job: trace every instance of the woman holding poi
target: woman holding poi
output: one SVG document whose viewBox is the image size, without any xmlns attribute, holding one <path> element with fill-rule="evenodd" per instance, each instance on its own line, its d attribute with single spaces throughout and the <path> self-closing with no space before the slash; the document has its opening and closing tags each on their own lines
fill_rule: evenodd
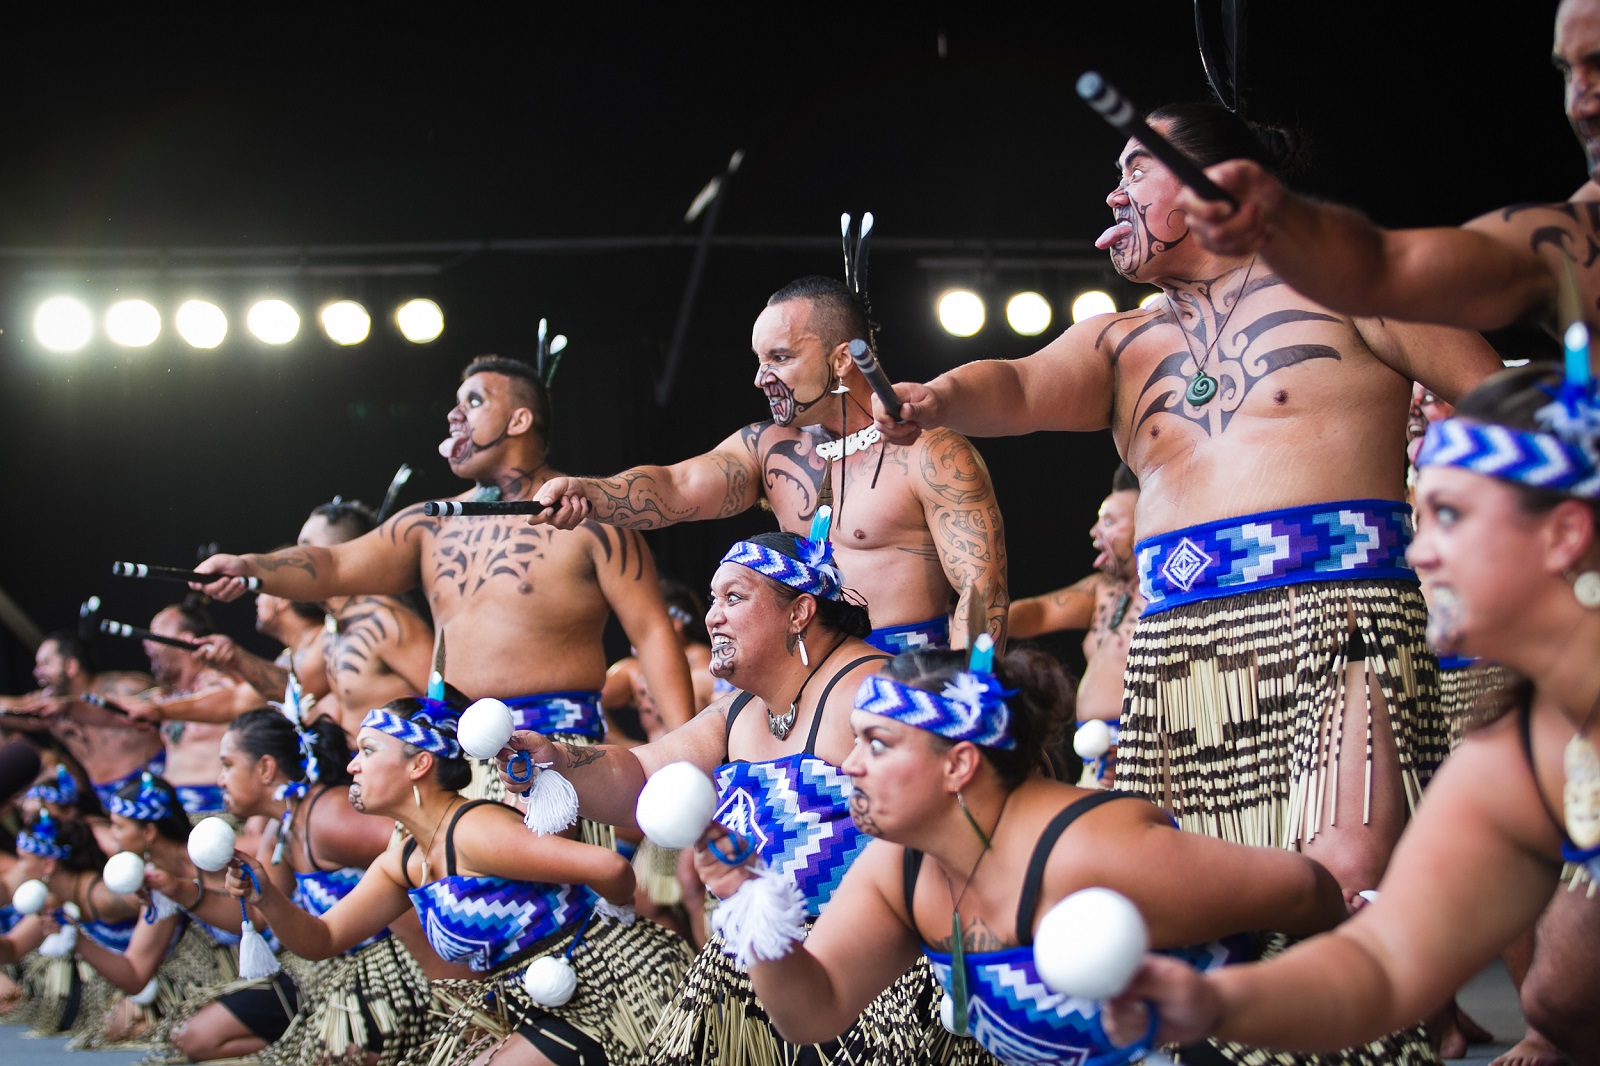
<svg viewBox="0 0 1600 1066">
<path fill-rule="evenodd" d="M 139 908 L 137 901 L 110 892 L 102 883 L 101 871 L 106 859 L 86 821 L 75 817 L 58 819 L 41 807 L 18 836 L 14 878 L 39 882 L 48 890 L 47 906 L 18 908 L 35 912 L 0 938 L 0 963 L 21 963 L 22 986 L 31 1001 L 10 1016 L 11 1020 L 30 1025 L 35 1033 L 46 1034 L 70 1030 L 76 1035 L 97 1029 L 111 997 L 105 981 L 93 973 L 86 980 L 78 971 L 73 947 L 79 935 L 120 951 L 132 933 Z"/>
<path fill-rule="evenodd" d="M 630 905 L 635 884 L 631 866 L 615 852 L 563 836 L 530 834 L 517 811 L 501 803 L 465 800 L 458 791 L 470 781 L 471 767 L 455 738 L 459 711 L 441 700 L 405 698 L 368 713 L 357 736 L 349 798 L 356 810 L 397 821 L 403 831 L 346 895 L 319 917 L 300 909 L 264 872 L 260 861 L 238 856 L 256 875 L 259 891 L 233 868 L 228 890 L 254 904 L 289 948 L 307 959 L 326 959 L 360 944 L 415 907 L 434 949 L 448 961 L 467 963 L 482 979 L 434 981 L 434 1032 L 417 1057 L 436 1066 L 471 1062 L 487 1052 L 497 1066 L 512 1064 L 642 1066 L 651 1061 L 646 1037 L 683 976 L 689 954 L 679 939 L 650 922 L 634 921 Z"/>
<path fill-rule="evenodd" d="M 292 1000 L 293 988 L 285 974 L 273 977 L 276 988 L 263 985 L 239 988 L 240 915 L 237 906 L 225 895 L 223 874 L 203 871 L 191 860 L 187 845 L 192 826 L 173 785 L 147 772 L 122 785 L 108 803 L 112 837 L 120 850 L 106 866 L 109 871 L 131 859 L 143 864 L 136 891 L 145 906 L 124 950 L 118 951 L 79 939 L 78 954 L 128 997 L 121 1002 L 131 1030 L 149 1024 L 144 1040 L 158 1044 L 157 1059 L 165 1053 L 178 1061 L 205 1061 L 247 1054 L 264 1046 L 273 1037 L 270 1023 L 265 1037 L 250 1028 L 250 1018 L 281 1019 L 277 1032 L 288 1020 L 278 993 Z"/>
<path fill-rule="evenodd" d="M 265 708 L 247 712 L 234 720 L 221 740 L 222 786 L 229 812 L 242 820 L 258 815 L 271 818 L 257 853 L 269 880 L 298 906 L 316 916 L 324 913 L 354 888 L 370 864 L 384 852 L 393 834 L 393 822 L 356 811 L 350 805 L 347 739 L 337 719 L 321 716 L 302 732 L 283 713 Z M 428 980 L 404 946 L 385 929 L 335 957 L 311 963 L 297 976 L 302 1007 L 286 1030 L 263 1051 L 263 1062 L 294 1065 L 316 1062 L 365 1061 L 389 1066 L 405 1057 L 423 1038 L 429 1002 Z"/>
<path fill-rule="evenodd" d="M 982 636 L 969 662 L 962 652 L 926 651 L 901 654 L 859 687 L 850 719 L 856 740 L 842 767 L 852 780 L 851 813 L 858 827 L 877 838 L 859 859 L 804 943 L 783 941 L 765 918 L 772 890 L 747 865 L 731 869 L 697 853 L 697 869 L 751 937 L 751 975 L 778 1028 L 798 1040 L 818 1040 L 836 1032 L 919 955 L 928 957 L 945 991 L 942 1018 L 951 1030 L 969 1033 L 1001 1062 L 1036 1064 L 1118 1060 L 1118 1053 L 1099 1026 L 1097 998 L 1115 990 L 1117 958 L 1067 958 L 1082 929 L 1045 933 L 1045 917 L 1059 901 L 1085 888 L 1105 887 L 1133 902 L 1144 921 L 1124 903 L 1120 913 L 1137 926 L 1123 977 L 1137 964 L 1145 923 L 1150 944 L 1211 967 L 1242 958 L 1253 948 L 1249 931 L 1267 928 L 1302 934 L 1329 928 L 1347 913 L 1338 885 L 1323 867 L 1294 852 L 1237 845 L 1178 830 L 1160 808 L 1132 794 L 1085 789 L 1046 778 L 1038 770 L 1057 723 L 1070 720 L 1071 686 L 1054 659 L 1020 649 L 991 665 L 992 645 Z M 1185 1049 L 1185 1062 L 1224 1062 L 1212 1048 Z M 1071 995 L 1046 988 L 1065 969 L 1076 970 Z"/>
<path fill-rule="evenodd" d="M 1467 736 L 1435 775 L 1380 884 L 1379 898 L 1341 928 L 1261 964 L 1201 976 L 1169 960 L 1149 959 L 1128 994 L 1157 1002 L 1166 1032 L 1181 1040 L 1209 1033 L 1281 1048 L 1327 1048 L 1427 1016 L 1534 921 L 1550 901 L 1567 862 L 1580 879 L 1600 872 L 1600 626 L 1600 412 L 1584 353 L 1561 382 L 1549 368 L 1533 366 L 1497 373 L 1458 402 L 1455 416 L 1430 426 L 1418 459 L 1419 531 L 1408 554 L 1430 603 L 1430 638 L 1442 654 L 1483 656 L 1526 677 L 1510 712 Z M 1600 1041 L 1592 1032 L 1565 1045 L 1572 1062 L 1600 1062 Z"/>
<path fill-rule="evenodd" d="M 866 606 L 848 599 L 827 538 L 829 511 L 822 508 L 808 538 L 768 532 L 733 545 L 712 578 L 706 623 L 712 642 L 712 673 L 740 690 L 715 702 L 687 724 L 642 747 L 572 747 L 526 731 L 513 735 L 508 752 L 522 752 L 571 780 L 586 816 L 624 826 L 636 824 L 636 804 L 650 814 L 654 797 L 640 798 L 648 778 L 685 761 L 715 777 L 714 817 L 737 839 L 729 856 L 739 862 L 752 853 L 799 894 L 793 918 L 802 927 L 824 912 L 843 875 L 868 843 L 849 813 L 850 782 L 839 766 L 851 747 L 848 718 L 853 692 L 887 657 L 863 641 L 871 629 Z M 980 1061 L 983 1055 L 971 1041 L 953 1040 L 937 1026 L 937 991 L 930 971 L 905 958 L 895 976 L 910 970 L 860 1018 L 827 1034 L 815 1049 L 793 1045 L 771 1027 L 769 1012 L 719 936 L 712 936 L 699 953 L 673 1009 L 655 1036 L 658 1063 L 846 1063 Z M 691 844 L 705 826 L 704 818 L 684 835 Z M 510 790 L 529 787 L 502 772 Z"/>
</svg>

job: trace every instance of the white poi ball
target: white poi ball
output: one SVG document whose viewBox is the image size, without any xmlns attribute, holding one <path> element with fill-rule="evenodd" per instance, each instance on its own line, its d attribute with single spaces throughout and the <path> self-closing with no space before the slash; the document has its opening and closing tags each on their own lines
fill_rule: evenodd
<svg viewBox="0 0 1600 1066">
<path fill-rule="evenodd" d="M 233 858 L 236 840 L 236 835 L 232 827 L 220 817 L 212 816 L 204 819 L 192 829 L 188 839 L 188 852 L 192 861 L 203 871 L 216 872 L 225 868 Z"/>
<path fill-rule="evenodd" d="M 103 882 L 107 889 L 117 894 L 126 895 L 133 894 L 143 887 L 146 869 L 145 860 L 137 853 L 123 851 L 114 855 L 106 862 L 103 872 Z"/>
<path fill-rule="evenodd" d="M 569 962 L 561 956 L 544 956 L 533 961 L 526 970 L 523 981 L 525 991 L 534 1002 L 542 1006 L 560 1006 L 566 1003 L 574 993 L 577 983 L 576 974 Z"/>
<path fill-rule="evenodd" d="M 497 698 L 482 698 L 473 703 L 462 714 L 457 725 L 457 738 L 462 750 L 474 759 L 492 759 L 507 745 L 514 730 L 513 716 L 509 707 Z"/>
<path fill-rule="evenodd" d="M 1041 921 L 1034 940 L 1035 967 L 1041 979 L 1053 991 L 1077 998 L 1100 1000 L 1117 995 L 1127 987 L 1149 947 L 1148 931 L 1144 919 L 1133 903 L 1119 893 L 1107 888 L 1091 888 L 1072 893 L 1052 907 Z"/>
<path fill-rule="evenodd" d="M 48 899 L 49 891 L 44 883 L 34 878 L 24 882 L 13 892 L 12 905 L 20 915 L 33 915 L 39 913 L 44 907 Z"/>
<path fill-rule="evenodd" d="M 950 994 L 946 993 L 941 997 L 940 1010 L 940 1019 L 942 1027 L 951 1033 L 955 1033 L 954 1022 L 954 1002 Z M 959 1033 L 955 1035 L 965 1036 L 965 1033 Z"/>
<path fill-rule="evenodd" d="M 138 993 L 128 998 L 130 1002 L 140 1006 L 148 1006 L 156 1000 L 160 990 L 157 978 L 151 978 L 145 987 Z"/>
<path fill-rule="evenodd" d="M 1109 726 L 1104 720 L 1092 719 L 1077 724 L 1073 742 L 1074 749 L 1079 756 L 1086 759 L 1095 759 L 1105 754 L 1111 745 L 1111 735 Z"/>
<path fill-rule="evenodd" d="M 654 843 L 663 848 L 678 849 L 694 846 L 711 820 L 717 804 L 716 790 L 711 780 L 700 768 L 689 762 L 679 761 L 662 767 L 650 776 L 639 796 L 636 806 L 636 821 L 641 831 Z"/>
</svg>

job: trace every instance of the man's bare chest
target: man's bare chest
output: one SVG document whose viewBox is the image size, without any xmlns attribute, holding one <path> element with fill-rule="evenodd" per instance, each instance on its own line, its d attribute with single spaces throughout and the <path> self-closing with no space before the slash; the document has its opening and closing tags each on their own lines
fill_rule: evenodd
<svg viewBox="0 0 1600 1066">
<path fill-rule="evenodd" d="M 864 550 L 905 545 L 909 540 L 921 543 L 928 539 L 926 521 L 908 483 L 913 473 L 909 468 L 907 449 L 891 447 L 880 443 L 829 461 L 798 447 L 771 447 L 763 457 L 763 492 L 782 528 L 800 535 L 808 535 L 819 505 L 826 504 L 832 508 L 831 538 L 838 548 Z"/>
</svg>

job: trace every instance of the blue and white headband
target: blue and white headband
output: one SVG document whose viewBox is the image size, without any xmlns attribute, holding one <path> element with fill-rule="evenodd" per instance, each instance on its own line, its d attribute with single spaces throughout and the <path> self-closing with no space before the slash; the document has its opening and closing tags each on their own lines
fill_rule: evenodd
<svg viewBox="0 0 1600 1066">
<path fill-rule="evenodd" d="M 423 708 L 407 719 L 380 709 L 372 709 L 363 719 L 361 728 L 371 728 L 440 757 L 451 759 L 461 757 L 461 749 L 456 740 L 439 731 L 435 723 L 454 726 L 459 717 L 452 707 L 439 701 L 425 698 Z"/>
<path fill-rule="evenodd" d="M 18 850 L 44 858 L 62 860 L 70 857 L 72 853 L 71 847 L 58 841 L 56 823 L 47 812 L 41 810 L 33 827 L 18 834 L 17 843 Z"/>
<path fill-rule="evenodd" d="M 153 775 L 146 771 L 140 776 L 140 786 L 136 796 L 132 800 L 113 795 L 106 804 L 110 813 L 138 821 L 155 822 L 166 818 L 172 810 L 172 796 L 155 786 Z"/>
<path fill-rule="evenodd" d="M 1540 489 L 1588 499 L 1600 499 L 1600 405 L 1590 373 L 1587 329 L 1576 322 L 1565 334 L 1565 378 L 1549 404 L 1534 413 L 1541 430 L 1524 430 L 1457 417 L 1430 425 L 1416 460 L 1417 467 L 1450 466 Z"/>
<path fill-rule="evenodd" d="M 954 742 L 969 741 L 979 746 L 1005 750 L 1013 749 L 1016 742 L 1010 731 L 1011 713 L 1005 701 L 1016 690 L 1005 690 L 991 671 L 994 644 L 988 634 L 981 634 L 974 643 L 969 669 L 958 674 L 938 693 L 902 684 L 881 675 L 870 675 L 861 685 L 854 702 L 855 709 L 900 721 L 913 727 L 938 734 Z"/>
<path fill-rule="evenodd" d="M 797 536 L 797 546 L 802 558 L 792 558 L 763 545 L 749 541 L 738 541 L 724 556 L 720 562 L 743 565 L 800 593 L 812 595 L 820 599 L 841 600 L 843 593 L 842 576 L 833 561 L 832 544 L 827 540 L 832 514 L 831 507 L 824 506 L 819 508 L 814 518 L 809 538 Z"/>
<path fill-rule="evenodd" d="M 79 795 L 76 781 L 68 770 L 59 763 L 55 768 L 54 782 L 40 782 L 28 790 L 27 798 L 63 806 L 75 805 Z"/>
</svg>

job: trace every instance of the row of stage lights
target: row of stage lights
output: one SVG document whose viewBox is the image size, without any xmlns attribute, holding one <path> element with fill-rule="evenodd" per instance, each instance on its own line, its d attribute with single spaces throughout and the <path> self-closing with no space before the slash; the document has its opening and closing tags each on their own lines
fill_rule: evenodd
<svg viewBox="0 0 1600 1066">
<path fill-rule="evenodd" d="M 33 336 L 41 346 L 52 352 L 74 352 L 86 347 L 95 336 L 95 316 L 87 304 L 71 296 L 52 296 L 39 304 L 33 317 Z M 164 326 L 162 314 L 153 304 L 136 298 L 113 302 L 104 313 L 102 324 L 104 337 L 122 348 L 147 348 L 159 338 Z M 228 315 L 217 304 L 193 298 L 177 306 L 171 323 L 180 338 L 193 348 L 205 350 L 218 348 L 229 335 Z M 301 315 L 290 303 L 276 298 L 258 300 L 249 306 L 244 317 L 245 328 L 260 342 L 273 346 L 287 345 L 301 333 Z M 328 339 L 338 346 L 362 344 L 370 335 L 373 321 L 367 309 L 357 301 L 345 299 L 326 303 L 315 315 Z M 435 341 L 445 329 L 442 309 L 432 300 L 418 297 L 396 307 L 393 318 L 397 330 L 408 342 L 421 345 Z"/>
<path fill-rule="evenodd" d="M 944 293 L 937 302 L 937 314 L 940 325 L 948 333 L 957 337 L 971 337 L 982 331 L 987 319 L 984 298 L 967 289 L 953 289 Z M 1049 301 L 1037 292 L 1025 291 L 1014 294 L 1006 303 L 1005 312 L 1006 321 L 1013 331 L 1021 336 L 1032 337 L 1044 333 L 1051 325 L 1053 314 Z M 1115 312 L 1118 308 L 1112 295 L 1100 290 L 1090 290 L 1080 294 L 1071 304 L 1071 316 L 1074 323 L 1097 315 Z M 1162 296 L 1158 291 L 1145 296 L 1140 302 L 1139 307 L 1147 307 Z"/>
</svg>

